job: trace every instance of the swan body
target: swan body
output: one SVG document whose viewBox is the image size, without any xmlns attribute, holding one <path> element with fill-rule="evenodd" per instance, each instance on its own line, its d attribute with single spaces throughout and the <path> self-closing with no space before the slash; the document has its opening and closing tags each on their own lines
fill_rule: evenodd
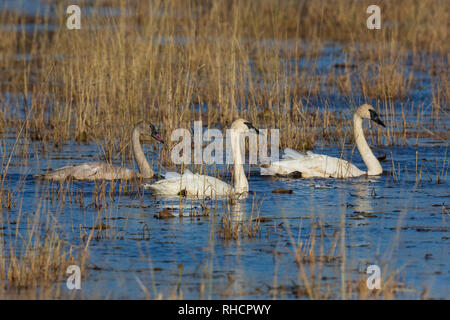
<svg viewBox="0 0 450 320">
<path fill-rule="evenodd" d="M 141 176 L 138 172 L 130 169 L 117 166 L 102 162 L 94 162 L 90 163 L 83 163 L 78 165 L 62 167 L 46 174 L 41 177 L 46 180 L 65 180 L 69 178 L 76 180 L 104 180 L 127 179 L 132 179 Z"/>
<path fill-rule="evenodd" d="M 284 150 L 283 160 L 274 162 L 267 168 L 261 167 L 261 175 L 289 175 L 296 172 L 301 173 L 301 178 L 320 177 L 332 178 L 349 177 L 357 177 L 365 174 L 366 173 L 348 161 L 334 157 L 309 152 L 303 154 L 288 148 Z"/>
<path fill-rule="evenodd" d="M 42 175 L 37 175 L 37 177 L 46 180 L 62 181 L 67 179 L 82 180 L 111 180 L 122 179 L 127 180 L 137 178 L 153 178 L 153 171 L 146 159 L 139 139 L 141 135 L 148 135 L 160 142 L 164 142 L 153 125 L 146 121 L 140 121 L 134 128 L 132 134 L 132 144 L 135 161 L 136 161 L 139 168 L 139 172 L 126 168 L 102 162 L 90 162 L 72 166 L 67 166 L 47 173 Z"/>
<path fill-rule="evenodd" d="M 243 119 L 238 119 L 232 123 L 230 132 L 233 157 L 234 161 L 234 186 L 231 185 L 214 177 L 192 173 L 191 171 L 187 170 L 182 174 L 171 172 L 167 172 L 164 179 L 151 184 L 145 184 L 144 187 L 151 190 L 153 194 L 157 195 L 172 196 L 179 195 L 191 197 L 207 197 L 236 196 L 240 197 L 246 194 L 249 189 L 248 183 L 241 160 L 240 139 L 240 135 L 253 129 L 258 133 L 260 132 L 249 122 Z"/>
<path fill-rule="evenodd" d="M 361 170 L 350 162 L 339 158 L 308 152 L 305 154 L 289 149 L 284 150 L 283 160 L 272 162 L 269 166 L 260 168 L 261 175 L 279 175 L 283 176 L 295 173 L 301 173 L 301 177 L 308 178 L 312 177 L 333 178 L 341 178 L 356 177 L 364 175 L 378 175 L 382 173 L 382 168 L 378 160 L 373 154 L 364 137 L 362 126 L 362 119 L 369 119 L 383 126 L 385 126 L 377 114 L 372 106 L 365 104 L 358 108 L 353 117 L 355 142 L 363 160 L 368 168 L 368 171 Z"/>
<path fill-rule="evenodd" d="M 154 183 L 145 185 L 146 188 L 151 190 L 154 194 L 163 195 L 179 195 L 191 197 L 204 196 L 214 197 L 217 196 L 229 195 L 233 193 L 233 187 L 229 184 L 214 177 L 196 174 L 186 169 L 183 174 L 172 172 L 167 173 L 164 180 L 161 180 Z"/>
</svg>

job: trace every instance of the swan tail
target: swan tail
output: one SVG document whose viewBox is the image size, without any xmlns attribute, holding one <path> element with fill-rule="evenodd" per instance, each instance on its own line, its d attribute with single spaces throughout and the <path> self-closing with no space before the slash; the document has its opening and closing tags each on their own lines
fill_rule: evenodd
<svg viewBox="0 0 450 320">
<path fill-rule="evenodd" d="M 260 169 L 260 175 L 276 175 L 278 172 L 278 166 L 271 165 L 269 166 L 261 166 Z"/>
<path fill-rule="evenodd" d="M 182 175 L 177 172 L 167 172 L 164 174 L 164 178 L 167 179 L 180 178 L 181 176 Z"/>
<path fill-rule="evenodd" d="M 154 184 L 149 183 L 145 183 L 144 186 L 144 188 L 151 191 L 152 193 L 157 194 L 165 194 L 167 191 L 167 186 L 163 183 L 152 183 Z M 167 181 L 165 180 L 160 180 L 163 181 Z"/>
</svg>

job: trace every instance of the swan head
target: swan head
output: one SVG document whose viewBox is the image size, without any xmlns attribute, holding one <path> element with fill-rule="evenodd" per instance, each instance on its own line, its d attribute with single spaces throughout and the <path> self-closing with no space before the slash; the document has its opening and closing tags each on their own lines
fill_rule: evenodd
<svg viewBox="0 0 450 320">
<path fill-rule="evenodd" d="M 141 121 L 134 127 L 138 130 L 139 134 L 144 135 L 150 136 L 156 140 L 161 143 L 165 143 L 157 130 L 153 124 L 149 122 L 144 120 L 145 121 Z"/>
<path fill-rule="evenodd" d="M 372 106 L 368 104 L 363 104 L 357 109 L 356 114 L 363 119 L 369 119 L 378 124 L 384 127 L 385 127 L 385 124 L 380 119 L 378 114 Z"/>
<path fill-rule="evenodd" d="M 238 131 L 240 133 L 244 133 L 249 132 L 253 129 L 257 134 L 259 134 L 259 130 L 255 127 L 254 127 L 252 123 L 244 119 L 241 118 L 236 120 L 231 124 L 231 129 L 234 130 Z"/>
</svg>

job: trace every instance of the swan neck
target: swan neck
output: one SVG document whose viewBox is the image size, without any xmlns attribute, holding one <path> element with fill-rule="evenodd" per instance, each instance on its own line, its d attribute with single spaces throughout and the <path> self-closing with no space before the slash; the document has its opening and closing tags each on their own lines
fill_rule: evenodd
<svg viewBox="0 0 450 320">
<path fill-rule="evenodd" d="M 233 156 L 234 166 L 234 193 L 241 193 L 248 192 L 249 188 L 248 182 L 245 173 L 243 164 L 244 162 L 241 151 L 240 137 L 239 133 L 235 130 L 231 130 L 231 144 Z"/>
<path fill-rule="evenodd" d="M 137 164 L 140 173 L 143 178 L 152 178 L 153 176 L 153 171 L 146 158 L 141 145 L 140 140 L 140 134 L 139 130 L 136 126 L 132 133 L 132 146 L 133 150 L 134 158 Z"/>
<path fill-rule="evenodd" d="M 355 113 L 353 118 L 354 126 L 354 135 L 357 147 L 360 154 L 362 158 L 368 169 L 367 174 L 370 175 L 378 175 L 382 173 L 382 168 L 380 163 L 371 150 L 365 138 L 364 133 L 362 127 L 362 119 L 359 115 Z"/>
</svg>

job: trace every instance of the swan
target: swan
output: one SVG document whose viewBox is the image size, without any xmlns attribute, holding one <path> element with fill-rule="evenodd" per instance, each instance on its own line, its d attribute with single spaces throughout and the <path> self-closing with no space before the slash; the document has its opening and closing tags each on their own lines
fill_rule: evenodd
<svg viewBox="0 0 450 320">
<path fill-rule="evenodd" d="M 132 136 L 131 140 L 134 157 L 139 169 L 139 173 L 133 170 L 126 168 L 109 164 L 104 162 L 90 162 L 72 166 L 66 166 L 42 175 L 37 175 L 36 177 L 46 180 L 50 180 L 59 181 L 71 178 L 75 180 L 109 180 L 122 179 L 126 180 L 136 178 L 147 178 L 149 179 L 153 177 L 153 171 L 150 165 L 146 159 L 140 142 L 140 135 L 147 135 L 152 137 L 163 144 L 163 140 L 157 131 L 154 125 L 146 121 L 140 121 L 135 126 L 132 132 Z"/>
<path fill-rule="evenodd" d="M 283 160 L 277 161 L 272 163 L 266 167 L 260 167 L 260 175 L 280 175 L 284 176 L 296 173 L 300 173 L 303 178 L 315 177 L 332 178 L 341 178 L 356 177 L 364 175 L 380 175 L 383 171 L 379 161 L 372 152 L 364 136 L 362 125 L 363 119 L 369 119 L 382 126 L 386 127 L 380 119 L 374 108 L 370 105 L 364 103 L 356 111 L 353 117 L 354 135 L 357 147 L 369 171 L 362 171 L 353 164 L 345 160 L 320 154 L 315 154 L 309 151 L 305 154 L 293 150 L 288 148 L 284 150 Z"/>
<path fill-rule="evenodd" d="M 145 184 L 144 187 L 151 190 L 153 194 L 157 195 L 172 196 L 180 195 L 190 197 L 203 197 L 236 196 L 239 198 L 248 194 L 249 186 L 241 159 L 240 136 L 252 129 L 259 135 L 259 131 L 251 123 L 243 119 L 238 119 L 232 123 L 230 133 L 232 151 L 234 162 L 234 186 L 220 180 L 214 177 L 196 174 L 188 170 L 181 174 L 174 172 L 169 172 L 165 174 L 165 179 L 156 182 L 151 184 Z"/>
</svg>

